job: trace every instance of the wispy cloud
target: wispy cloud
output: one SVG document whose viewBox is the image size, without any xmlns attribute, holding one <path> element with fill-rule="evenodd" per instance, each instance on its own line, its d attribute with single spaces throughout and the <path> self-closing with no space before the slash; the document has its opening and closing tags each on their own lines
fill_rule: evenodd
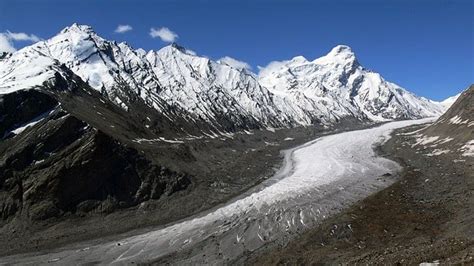
<svg viewBox="0 0 474 266">
<path fill-rule="evenodd" d="M 37 42 L 41 40 L 40 38 L 33 34 L 28 34 L 21 32 L 12 32 L 8 31 L 5 33 L 9 39 L 16 41 L 26 41 Z"/>
<path fill-rule="evenodd" d="M 167 42 L 173 42 L 179 37 L 176 33 L 172 31 L 168 28 L 166 27 L 162 27 L 157 29 L 153 28 L 150 29 L 150 36 L 153 38 L 159 37 L 162 41 Z"/>
<path fill-rule="evenodd" d="M 33 34 L 29 34 L 21 32 L 12 32 L 8 31 L 6 32 L 0 33 L 0 52 L 12 52 L 16 51 L 16 50 L 13 44 L 14 41 L 24 41 L 37 42 L 41 40 L 39 37 Z"/>
<path fill-rule="evenodd" d="M 131 25 L 118 25 L 114 32 L 117 33 L 125 33 L 134 29 L 133 28 Z"/>
<path fill-rule="evenodd" d="M 4 33 L 0 33 L 0 52 L 13 52 L 16 50 L 13 45 L 11 41 L 9 39 Z"/>
<path fill-rule="evenodd" d="M 196 56 L 198 54 L 196 52 L 190 49 L 186 49 L 186 53 L 192 55 Z"/>
<path fill-rule="evenodd" d="M 268 64 L 266 67 L 258 66 L 259 73 L 257 74 L 260 76 L 264 76 L 269 74 L 280 69 L 286 64 L 289 62 L 287 61 L 273 61 Z"/>
<path fill-rule="evenodd" d="M 226 56 L 219 59 L 218 62 L 225 64 L 238 69 L 244 69 L 251 70 L 252 67 L 247 63 L 243 61 L 240 61 L 231 57 L 227 56 Z"/>
</svg>

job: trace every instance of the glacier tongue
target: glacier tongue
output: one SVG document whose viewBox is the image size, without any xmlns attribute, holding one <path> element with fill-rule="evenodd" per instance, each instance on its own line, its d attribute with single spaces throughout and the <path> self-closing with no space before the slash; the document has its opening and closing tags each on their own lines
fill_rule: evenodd
<svg viewBox="0 0 474 266">
<path fill-rule="evenodd" d="M 130 102 L 140 99 L 149 106 L 161 112 L 173 111 L 186 120 L 201 121 L 209 124 L 216 131 L 233 131 L 252 128 L 304 126 L 314 124 L 332 124 L 346 118 L 377 121 L 418 118 L 439 115 L 445 110 L 442 105 L 414 95 L 395 84 L 386 81 L 378 74 L 362 67 L 350 47 L 342 45 L 335 46 L 327 55 L 311 61 L 301 56 L 285 61 L 271 63 L 256 75 L 244 64 L 234 59 L 227 57 L 217 61 L 198 56 L 193 52 L 174 43 L 157 51 L 135 50 L 127 44 L 106 40 L 95 33 L 90 26 L 74 24 L 51 38 L 20 50 L 0 60 L 0 94 L 40 86 L 51 78 L 65 66 L 95 89 L 101 92 L 116 104 L 127 110 Z"/>
</svg>

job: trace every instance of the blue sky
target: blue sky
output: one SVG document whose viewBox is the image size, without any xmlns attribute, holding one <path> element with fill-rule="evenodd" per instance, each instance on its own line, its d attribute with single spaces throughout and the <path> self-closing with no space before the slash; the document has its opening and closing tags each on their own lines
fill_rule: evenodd
<svg viewBox="0 0 474 266">
<path fill-rule="evenodd" d="M 91 25 L 98 34 L 108 39 L 127 42 L 136 48 L 158 49 L 168 44 L 159 38 L 150 38 L 150 29 L 166 27 L 178 35 L 177 42 L 201 55 L 205 55 L 215 59 L 228 56 L 247 62 L 258 73 L 257 65 L 264 66 L 275 60 L 287 60 L 299 54 L 311 59 L 324 55 L 336 44 L 350 45 L 361 63 L 366 67 L 381 73 L 388 80 L 394 82 L 419 95 L 438 100 L 455 94 L 474 82 L 474 1 L 464 0 L 401 0 L 397 1 L 363 0 L 308 1 L 300 0 L 250 0 L 246 1 L 226 0 L 168 1 L 120 0 L 0 0 L 0 32 L 27 33 L 30 40 L 36 39 L 30 33 L 45 39 L 51 37 L 63 28 L 75 22 Z M 124 33 L 113 32 L 119 24 L 130 25 L 133 29 Z M 13 45 L 18 49 L 32 41 L 13 41 Z"/>
</svg>

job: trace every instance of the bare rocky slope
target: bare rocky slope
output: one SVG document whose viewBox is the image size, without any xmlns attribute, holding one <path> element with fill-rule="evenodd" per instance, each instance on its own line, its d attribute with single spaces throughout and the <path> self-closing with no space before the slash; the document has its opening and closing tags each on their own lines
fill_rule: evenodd
<svg viewBox="0 0 474 266">
<path fill-rule="evenodd" d="M 474 155 L 474 123 L 473 119 L 474 115 L 474 85 L 471 85 L 468 89 L 464 91 L 444 114 L 433 124 L 420 132 L 425 141 L 431 141 L 437 145 L 439 152 L 446 152 L 459 151 L 467 155 Z"/>
</svg>

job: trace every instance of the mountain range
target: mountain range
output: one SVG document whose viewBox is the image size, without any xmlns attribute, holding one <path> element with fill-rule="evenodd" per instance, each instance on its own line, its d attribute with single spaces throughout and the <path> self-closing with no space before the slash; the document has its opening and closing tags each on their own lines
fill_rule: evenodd
<svg viewBox="0 0 474 266">
<path fill-rule="evenodd" d="M 398 119 L 411 119 L 441 115 L 447 105 L 417 96 L 395 84 L 387 81 L 379 74 L 363 67 L 359 62 L 350 47 L 342 45 L 336 46 L 326 55 L 311 61 L 301 56 L 283 62 L 273 62 L 256 74 L 230 60 L 214 61 L 206 57 L 202 57 L 174 43 L 157 51 L 136 49 L 123 42 L 109 41 L 97 35 L 90 26 L 73 24 L 52 38 L 37 43 L 10 54 L 4 54 L 0 60 L 0 95 L 31 88 L 52 87 L 62 78 L 69 82 L 72 76 L 76 76 L 115 105 L 126 111 L 138 104 L 154 110 L 161 115 L 160 121 L 178 125 L 175 132 L 186 135 L 199 134 L 217 135 L 221 133 L 261 128 L 277 128 L 316 125 L 330 125 L 347 118 L 363 121 L 384 121 Z M 196 127 L 200 130 L 187 130 Z"/>
</svg>

